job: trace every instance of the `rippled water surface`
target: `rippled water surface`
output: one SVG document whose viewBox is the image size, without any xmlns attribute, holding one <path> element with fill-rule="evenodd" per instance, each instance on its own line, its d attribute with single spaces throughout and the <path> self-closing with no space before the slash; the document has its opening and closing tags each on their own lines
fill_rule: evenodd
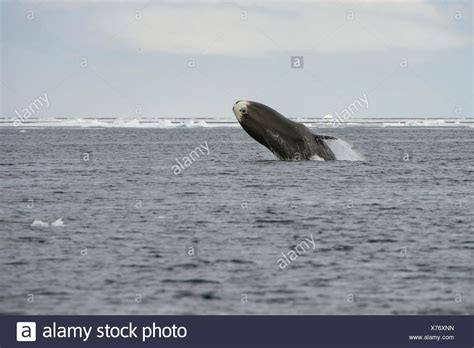
<svg viewBox="0 0 474 348">
<path fill-rule="evenodd" d="M 420 129 L 415 128 L 369 129 L 363 128 L 329 129 L 323 132 L 349 141 L 365 158 L 365 162 L 284 162 L 276 160 L 266 149 L 252 140 L 240 128 L 160 129 L 48 129 L 30 129 L 21 133 L 15 129 L 0 129 L 1 150 L 0 155 L 0 313 L 81 314 L 134 313 L 153 314 L 228 314 L 251 313 L 318 314 L 473 313 L 474 131 L 466 128 Z M 174 175 L 172 166 L 197 147 L 208 144 L 209 149 L 179 175 Z M 305 238 L 314 239 L 315 246 L 305 250 L 283 270 L 278 261 Z M 48 227 L 31 227 L 34 220 L 48 223 Z M 50 226 L 61 217 L 65 226 Z M 84 161 L 83 152 L 90 152 L 90 162 Z"/>
</svg>

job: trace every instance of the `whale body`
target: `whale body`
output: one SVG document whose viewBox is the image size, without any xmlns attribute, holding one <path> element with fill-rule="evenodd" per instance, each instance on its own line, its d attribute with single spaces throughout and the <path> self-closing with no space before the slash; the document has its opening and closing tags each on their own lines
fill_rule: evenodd
<svg viewBox="0 0 474 348">
<path fill-rule="evenodd" d="M 312 159 L 335 160 L 336 156 L 324 140 L 337 140 L 337 138 L 324 135 L 318 135 L 311 132 L 309 128 L 300 123 L 290 120 L 273 109 L 263 104 L 257 102 L 240 100 L 236 102 L 233 107 L 233 111 L 238 121 L 244 130 L 255 140 L 266 147 L 277 157 L 282 160 L 308 160 Z"/>
</svg>

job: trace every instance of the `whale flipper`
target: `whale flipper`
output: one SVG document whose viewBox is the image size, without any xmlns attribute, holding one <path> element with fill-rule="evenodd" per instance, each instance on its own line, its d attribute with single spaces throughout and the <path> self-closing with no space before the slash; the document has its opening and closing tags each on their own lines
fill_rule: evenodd
<svg viewBox="0 0 474 348">
<path fill-rule="evenodd" d="M 315 142 L 318 145 L 314 147 L 313 146 L 312 150 L 316 155 L 325 160 L 334 160 L 337 158 L 334 154 L 326 141 L 327 140 L 337 140 L 337 138 L 331 136 L 323 135 L 319 135 L 313 134 Z"/>
<path fill-rule="evenodd" d="M 332 136 L 325 135 L 321 135 L 313 134 L 314 138 L 317 140 L 336 140 L 338 139 Z"/>
</svg>

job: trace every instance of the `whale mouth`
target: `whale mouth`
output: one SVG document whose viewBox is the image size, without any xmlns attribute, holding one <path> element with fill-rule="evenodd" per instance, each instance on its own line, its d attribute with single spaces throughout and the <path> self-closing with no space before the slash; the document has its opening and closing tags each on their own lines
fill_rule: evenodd
<svg viewBox="0 0 474 348">
<path fill-rule="evenodd" d="M 248 107 L 249 103 L 250 102 L 241 100 L 239 101 L 238 101 L 234 104 L 233 109 L 234 114 L 239 122 L 240 123 L 242 119 L 248 112 Z"/>
</svg>

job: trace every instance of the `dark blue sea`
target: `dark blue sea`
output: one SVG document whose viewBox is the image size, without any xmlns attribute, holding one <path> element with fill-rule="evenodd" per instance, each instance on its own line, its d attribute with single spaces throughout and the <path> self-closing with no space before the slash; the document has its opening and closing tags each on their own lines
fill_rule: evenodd
<svg viewBox="0 0 474 348">
<path fill-rule="evenodd" d="M 363 159 L 358 161 L 314 161 L 288 162 L 276 160 L 268 150 L 255 142 L 241 128 L 109 129 L 28 128 L 25 133 L 12 128 L 0 128 L 0 313 L 47 314 L 465 314 L 474 312 L 473 286 L 474 226 L 474 129 L 464 128 L 336 128 L 318 131 L 346 140 Z M 181 173 L 174 175 L 173 165 L 182 163 Z"/>
</svg>

